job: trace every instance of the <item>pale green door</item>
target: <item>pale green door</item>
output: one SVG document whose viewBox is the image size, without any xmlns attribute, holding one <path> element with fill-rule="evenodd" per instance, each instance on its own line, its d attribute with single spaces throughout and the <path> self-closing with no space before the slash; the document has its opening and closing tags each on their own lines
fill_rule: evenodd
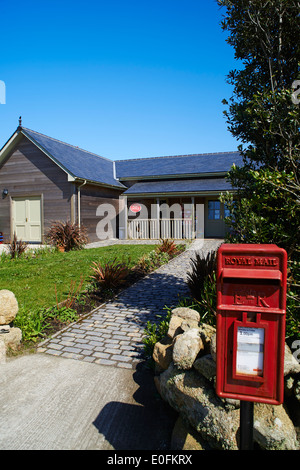
<svg viewBox="0 0 300 470">
<path fill-rule="evenodd" d="M 13 201 L 13 232 L 16 233 L 18 240 L 22 240 L 28 242 L 41 242 L 41 196 L 34 196 L 30 197 L 14 198 Z"/>
</svg>

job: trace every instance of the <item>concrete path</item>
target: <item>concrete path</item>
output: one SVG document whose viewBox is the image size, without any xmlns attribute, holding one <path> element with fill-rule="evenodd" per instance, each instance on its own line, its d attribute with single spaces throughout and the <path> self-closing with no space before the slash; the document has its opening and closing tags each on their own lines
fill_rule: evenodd
<svg viewBox="0 0 300 470">
<path fill-rule="evenodd" d="M 17 450 L 72 450 L 170 450 L 170 439 L 176 415 L 171 408 L 161 400 L 155 389 L 152 374 L 141 360 L 141 342 L 146 321 L 155 319 L 157 314 L 163 314 L 164 305 L 176 304 L 179 295 L 187 293 L 185 282 L 186 271 L 195 249 L 200 249 L 205 254 L 208 250 L 216 249 L 220 242 L 206 240 L 203 246 L 196 241 L 191 244 L 191 249 L 125 291 L 118 298 L 95 310 L 83 321 L 71 326 L 42 345 L 38 353 L 8 360 L 0 366 L 0 450 L 12 449 Z"/>
<path fill-rule="evenodd" d="M 0 366 L 0 450 L 165 450 L 169 448 L 172 430 L 176 416 L 173 411 L 157 396 L 151 372 L 140 365 L 135 371 L 94 364 L 39 353 L 20 357 Z"/>
</svg>

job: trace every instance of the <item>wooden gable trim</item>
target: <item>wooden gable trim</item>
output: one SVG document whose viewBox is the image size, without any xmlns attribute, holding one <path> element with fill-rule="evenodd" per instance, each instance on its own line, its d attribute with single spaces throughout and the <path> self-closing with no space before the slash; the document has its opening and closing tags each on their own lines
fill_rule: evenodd
<svg viewBox="0 0 300 470">
<path fill-rule="evenodd" d="M 2 165 L 7 157 L 11 152 L 16 145 L 22 140 L 22 136 L 19 131 L 16 131 L 8 140 L 1 149 L 0 152 L 0 165 Z"/>
</svg>

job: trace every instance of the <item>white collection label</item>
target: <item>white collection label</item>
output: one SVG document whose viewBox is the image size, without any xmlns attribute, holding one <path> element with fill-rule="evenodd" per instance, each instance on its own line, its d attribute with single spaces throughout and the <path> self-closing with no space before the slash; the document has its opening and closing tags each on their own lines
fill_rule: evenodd
<svg viewBox="0 0 300 470">
<path fill-rule="evenodd" d="M 236 373 L 239 374 L 261 376 L 263 373 L 264 345 L 264 328 L 238 327 L 237 336 L 237 345 L 236 368 Z"/>
</svg>

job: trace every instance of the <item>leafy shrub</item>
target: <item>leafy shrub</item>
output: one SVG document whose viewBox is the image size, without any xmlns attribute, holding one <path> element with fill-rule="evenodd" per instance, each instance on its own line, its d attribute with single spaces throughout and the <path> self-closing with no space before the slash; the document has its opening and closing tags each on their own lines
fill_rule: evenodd
<svg viewBox="0 0 300 470">
<path fill-rule="evenodd" d="M 47 320 L 46 309 L 38 309 L 34 311 L 28 312 L 23 309 L 19 309 L 19 311 L 14 321 L 14 326 L 20 328 L 22 331 L 22 342 L 35 342 L 39 340 L 42 336 L 44 331 L 49 325 Z"/>
<path fill-rule="evenodd" d="M 187 273 L 187 282 L 191 295 L 194 300 L 196 305 L 194 308 L 200 313 L 201 321 L 204 321 L 209 324 L 215 325 L 216 309 L 216 301 L 217 297 L 216 288 L 216 261 L 217 259 L 216 252 L 210 252 L 205 258 L 201 257 L 198 253 L 191 263 L 191 271 Z"/>
<path fill-rule="evenodd" d="M 145 273 L 148 273 L 158 268 L 162 265 L 168 263 L 173 257 L 178 255 L 185 249 L 185 245 L 176 246 L 175 242 L 171 240 L 161 240 L 160 246 L 159 245 L 147 255 L 145 255 L 140 259 L 138 264 L 137 269 Z"/>
<path fill-rule="evenodd" d="M 139 268 L 146 273 L 154 270 L 160 267 L 160 266 L 169 262 L 170 258 L 169 254 L 165 252 L 157 252 L 156 250 L 152 250 L 149 254 L 142 257 L 139 262 Z"/>
<path fill-rule="evenodd" d="M 14 321 L 14 326 L 20 328 L 22 331 L 22 339 L 23 343 L 27 343 L 40 341 L 40 339 L 46 336 L 47 331 L 51 333 L 55 327 L 55 324 L 68 324 L 71 322 L 77 321 L 78 317 L 77 313 L 73 308 L 65 307 L 43 308 L 42 308 L 29 312 L 21 308 L 18 313 Z"/>
<path fill-rule="evenodd" d="M 216 270 L 216 252 L 210 252 L 205 258 L 200 256 L 197 252 L 196 256 L 191 261 L 191 271 L 187 273 L 187 283 L 190 291 L 193 298 L 199 301 L 202 299 L 202 293 L 204 285 L 208 276 L 212 276 L 212 275 Z"/>
<path fill-rule="evenodd" d="M 104 289 L 113 289 L 119 286 L 124 282 L 129 273 L 129 269 L 126 263 L 120 262 L 118 262 L 116 258 L 102 265 L 99 263 L 93 262 L 94 267 L 91 267 L 95 274 L 90 277 L 95 280 L 95 281 L 98 286 Z"/>
<path fill-rule="evenodd" d="M 53 309 L 49 310 L 46 316 L 47 319 L 50 319 L 55 320 L 62 323 L 67 324 L 74 322 L 78 320 L 78 315 L 76 311 L 72 308 L 67 306 L 62 306 L 64 307 L 54 307 Z"/>
<path fill-rule="evenodd" d="M 216 322 L 216 306 L 217 302 L 216 281 L 216 273 L 214 270 L 210 275 L 206 276 L 204 280 L 202 292 L 199 300 L 197 304 L 195 309 L 199 311 L 201 320 L 202 321 L 208 324 L 215 326 Z"/>
<path fill-rule="evenodd" d="M 167 253 L 170 257 L 174 257 L 177 253 L 178 252 L 178 248 L 173 240 L 163 239 L 165 240 L 161 240 L 161 244 L 157 246 L 155 251 L 156 251 L 157 254 L 163 253 Z"/>
<path fill-rule="evenodd" d="M 156 316 L 158 320 L 156 323 L 150 323 L 148 320 L 144 333 L 143 343 L 144 345 L 144 354 L 147 360 L 152 358 L 152 357 L 155 344 L 163 339 L 167 334 L 172 313 L 172 311 L 175 306 L 170 307 L 166 306 L 165 309 L 167 312 L 165 316 L 159 315 Z M 186 297 L 179 300 L 176 307 L 188 307 L 199 311 L 199 303 L 190 298 L 186 298 Z"/>
<path fill-rule="evenodd" d="M 81 225 L 80 227 L 76 224 L 69 221 L 65 222 L 55 221 L 57 222 L 53 222 L 47 234 L 46 233 L 46 238 L 49 242 L 49 243 L 58 247 L 64 247 L 65 251 L 69 251 L 73 249 L 78 249 L 83 247 L 88 241 L 87 233 L 85 228 Z"/>
<path fill-rule="evenodd" d="M 167 308 L 167 314 L 163 317 L 158 315 L 157 318 L 162 318 L 162 320 L 157 323 L 151 324 L 148 320 L 146 327 L 144 331 L 145 337 L 143 338 L 144 350 L 144 354 L 147 359 L 153 358 L 152 356 L 155 344 L 161 340 L 162 338 L 166 336 L 168 331 L 171 314 L 171 309 Z"/>
<path fill-rule="evenodd" d="M 25 251 L 28 245 L 24 242 L 21 240 L 17 240 L 17 237 L 15 232 L 14 235 L 13 239 L 9 245 L 8 250 L 9 248 L 9 252 L 11 259 L 14 259 L 20 257 Z"/>
<path fill-rule="evenodd" d="M 286 335 L 288 343 L 292 343 L 294 339 L 295 340 L 300 340 L 300 293 L 299 289 L 300 283 L 300 261 L 289 261 L 289 270 L 288 283 L 286 305 Z"/>
</svg>

